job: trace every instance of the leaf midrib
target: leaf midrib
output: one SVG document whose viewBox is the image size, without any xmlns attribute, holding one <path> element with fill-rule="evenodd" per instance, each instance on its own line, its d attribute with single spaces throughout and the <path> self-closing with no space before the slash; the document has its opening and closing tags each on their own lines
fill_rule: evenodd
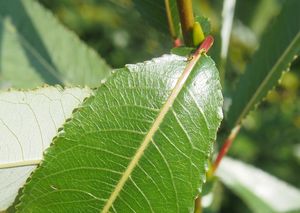
<svg viewBox="0 0 300 213">
<path fill-rule="evenodd" d="M 297 45 L 297 41 L 300 42 L 300 32 L 298 32 L 295 37 L 287 48 L 284 52 L 279 59 L 272 68 L 271 70 L 268 74 L 264 79 L 253 95 L 250 100 L 247 104 L 242 112 L 235 123 L 235 126 L 239 124 L 244 117 L 247 112 L 249 111 L 253 104 L 256 98 L 261 91 L 272 76 L 274 72 L 275 72 L 277 67 L 281 64 L 285 57 L 294 46 Z"/>
<path fill-rule="evenodd" d="M 200 53 L 195 55 L 191 61 L 187 64 L 183 72 L 179 77 L 174 88 L 172 89 L 171 93 L 165 103 L 160 110 L 158 115 L 152 124 L 147 134 L 143 140 L 140 146 L 137 150 L 135 154 L 125 170 L 122 174 L 121 178 L 112 192 L 109 198 L 101 211 L 103 213 L 107 213 L 120 193 L 124 186 L 134 169 L 137 164 L 142 157 L 146 149 L 151 142 L 153 137 L 159 128 L 164 118 L 169 111 L 181 90 L 184 87 L 185 83 L 194 67 L 202 54 Z"/>
<path fill-rule="evenodd" d="M 13 162 L 5 163 L 1 163 L 0 165 L 0 169 L 14 168 L 18 167 L 29 166 L 34 166 L 38 165 L 41 161 L 41 159 L 32 159 L 28 160 L 25 160 Z"/>
</svg>

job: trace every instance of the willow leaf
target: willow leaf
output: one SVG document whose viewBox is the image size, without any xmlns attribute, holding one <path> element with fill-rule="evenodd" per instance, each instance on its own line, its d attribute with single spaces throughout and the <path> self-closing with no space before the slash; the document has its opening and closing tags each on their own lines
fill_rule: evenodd
<svg viewBox="0 0 300 213">
<path fill-rule="evenodd" d="M 89 48 L 77 38 L 75 34 L 65 28 L 56 20 L 52 14 L 40 5 L 37 1 L 31 0 L 0 0 L 0 87 L 34 88 L 40 85 L 44 82 L 51 85 L 57 84 L 70 85 L 83 85 L 96 86 L 100 84 L 101 79 L 106 78 L 109 73 L 110 69 L 106 63 L 98 56 L 96 52 Z"/>
<path fill-rule="evenodd" d="M 218 72 L 213 61 L 207 56 L 195 57 L 189 63 L 185 58 L 173 55 L 167 55 L 160 58 L 134 65 L 128 65 L 114 73 L 105 84 L 100 87 L 93 97 L 89 98 L 77 112 L 73 114 L 72 119 L 64 125 L 63 129 L 48 150 L 42 163 L 25 186 L 21 198 L 21 202 L 17 206 L 18 212 L 150 212 L 186 212 L 193 207 L 193 200 L 198 193 L 204 179 L 207 160 L 213 149 L 213 142 L 222 117 L 222 98 Z"/>
<path fill-rule="evenodd" d="M 70 117 L 71 113 L 91 92 L 89 89 L 71 88 L 64 89 L 53 87 L 48 87 L 29 91 L 9 91 L 0 93 L 0 183 L 0 211 L 6 209 L 14 200 L 17 195 L 18 191 L 25 183 L 31 172 L 36 168 L 35 164 L 41 160 L 43 151 L 49 146 L 52 139 L 57 133 L 57 129 L 63 124 L 66 119 Z"/>
<path fill-rule="evenodd" d="M 280 14 L 276 19 L 274 23 L 263 37 L 261 43 L 259 50 L 254 55 L 252 61 L 246 69 L 245 73 L 241 78 L 233 95 L 232 104 L 228 113 L 228 119 L 230 127 L 239 124 L 242 120 L 266 95 L 278 82 L 284 70 L 287 70 L 291 62 L 300 51 L 300 15 L 299 11 L 300 5 L 300 1 L 296 0 L 287 0 Z"/>
<path fill-rule="evenodd" d="M 142 1 L 138 0 L 134 0 L 135 5 L 138 10 L 141 14 L 144 19 L 150 24 L 157 29 L 165 33 L 171 33 L 172 36 L 177 37 L 179 36 L 179 16 L 177 8 L 176 0 L 158 0 L 154 1 L 150 0 L 146 0 Z M 169 20 L 171 21 L 169 24 Z M 170 29 L 170 25 L 171 23 L 171 27 Z M 165 8 L 170 8 L 168 9 Z"/>
<path fill-rule="evenodd" d="M 221 180 L 226 186 L 243 199 L 246 204 L 251 208 L 253 212 L 257 213 L 278 212 L 300 212 L 300 191 L 296 188 L 259 169 L 252 166 L 236 160 L 229 158 L 224 158 L 216 174 L 221 178 Z"/>
</svg>

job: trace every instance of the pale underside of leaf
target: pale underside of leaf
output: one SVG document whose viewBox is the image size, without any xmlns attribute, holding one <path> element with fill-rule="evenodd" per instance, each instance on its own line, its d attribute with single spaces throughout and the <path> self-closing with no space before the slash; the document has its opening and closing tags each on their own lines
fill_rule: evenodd
<svg viewBox="0 0 300 213">
<path fill-rule="evenodd" d="M 153 60 L 135 65 L 129 65 L 125 68 L 117 71 L 104 85 L 99 88 L 94 97 L 89 98 L 83 105 L 64 126 L 64 130 L 54 141 L 54 145 L 49 148 L 42 163 L 25 186 L 21 197 L 21 201 L 17 208 L 19 212 L 61 211 L 66 212 L 76 212 L 85 211 L 98 212 L 102 211 L 119 212 L 176 212 L 189 211 L 193 205 L 193 200 L 202 184 L 201 179 L 204 179 L 207 160 L 212 150 L 213 144 L 222 115 L 222 98 L 217 71 L 214 64 L 210 58 L 204 55 L 189 63 L 182 57 L 168 55 Z"/>
<path fill-rule="evenodd" d="M 216 174 L 221 178 L 222 182 L 234 192 L 241 197 L 250 208 L 255 212 L 298 212 L 300 209 L 300 191 L 286 183 L 267 173 L 250 165 L 244 163 L 230 158 L 224 158 Z"/>
<path fill-rule="evenodd" d="M 0 210 L 4 210 L 11 205 L 17 194 L 20 187 L 22 187 L 28 177 L 42 158 L 43 151 L 49 146 L 52 139 L 57 133 L 57 130 L 71 114 L 74 109 L 92 92 L 88 89 L 72 88 L 64 89 L 57 87 L 46 87 L 30 91 L 16 91 L 0 92 L 0 182 Z"/>
</svg>

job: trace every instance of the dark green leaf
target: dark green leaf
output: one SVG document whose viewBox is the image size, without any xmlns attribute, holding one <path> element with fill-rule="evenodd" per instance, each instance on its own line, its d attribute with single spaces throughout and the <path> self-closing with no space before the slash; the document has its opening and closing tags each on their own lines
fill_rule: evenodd
<svg viewBox="0 0 300 213">
<path fill-rule="evenodd" d="M 76 35 L 66 29 L 45 9 L 35 1 L 31 0 L 0 0 L 0 76 L 0 87 L 9 87 L 34 88 L 44 82 L 48 84 L 81 85 L 97 86 L 109 73 L 110 68 L 106 64 L 94 51 L 90 49 L 79 40 Z"/>
<path fill-rule="evenodd" d="M 170 33 L 170 32 L 167 15 L 166 10 L 165 0 L 154 0 L 156 1 L 150 0 L 134 0 L 134 2 L 138 10 L 141 14 L 144 19 L 153 26 L 157 29 L 165 33 Z M 179 33 L 179 16 L 177 8 L 176 0 L 166 0 L 169 2 L 171 17 L 175 35 L 178 37 Z"/>
<path fill-rule="evenodd" d="M 242 76 L 234 94 L 233 93 L 232 105 L 228 113 L 228 117 L 229 125 L 231 128 L 235 125 L 239 124 L 242 120 L 266 95 L 278 82 L 284 70 L 287 70 L 291 62 L 298 53 L 299 55 L 300 47 L 300 15 L 299 11 L 300 5 L 300 0 L 287 0 L 280 14 L 276 19 L 274 23 L 263 37 L 259 50 L 254 55 L 252 61 L 246 69 L 245 74 Z"/>
<path fill-rule="evenodd" d="M 218 72 L 213 61 L 208 56 L 202 55 L 198 61 L 197 57 L 188 63 L 186 58 L 171 55 L 167 55 L 147 62 L 134 65 L 128 65 L 124 68 L 116 71 L 105 84 L 100 87 L 94 96 L 88 99 L 66 124 L 47 152 L 41 165 L 34 173 L 24 189 L 20 205 L 17 206 L 19 212 L 99 212 L 107 207 L 113 212 L 187 212 L 193 208 L 194 198 L 198 194 L 205 176 L 206 164 L 213 148 L 213 142 L 222 117 L 222 98 Z"/>
</svg>

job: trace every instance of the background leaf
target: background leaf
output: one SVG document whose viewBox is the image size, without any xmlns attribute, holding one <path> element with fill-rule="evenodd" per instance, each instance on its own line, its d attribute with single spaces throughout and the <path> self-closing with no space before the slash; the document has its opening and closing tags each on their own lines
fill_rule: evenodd
<svg viewBox="0 0 300 213">
<path fill-rule="evenodd" d="M 65 124 L 63 130 L 54 141 L 54 145 L 48 149 L 43 162 L 25 186 L 20 204 L 17 208 L 19 212 L 39 212 L 46 209 L 53 212 L 78 212 L 82 211 L 99 212 L 104 206 L 117 185 L 121 177 L 128 177 L 113 203 L 111 211 L 116 212 L 188 212 L 193 206 L 193 201 L 205 176 L 206 164 L 213 147 L 213 142 L 222 117 L 222 98 L 217 70 L 212 60 L 204 54 L 194 66 L 190 65 L 188 70 L 192 71 L 180 90 L 177 83 L 178 79 L 183 77 L 183 71 L 187 65 L 186 58 L 171 55 L 167 55 L 147 62 L 134 65 L 128 65 L 123 69 L 118 70 L 104 85 L 99 88 L 94 97 L 89 98 L 79 110 L 73 114 L 73 119 Z M 130 176 L 123 176 L 132 159 L 136 157 L 138 152 L 142 155 L 133 171 L 129 172 Z M 144 152 L 140 152 L 141 147 L 149 136 L 149 143 Z M 175 98 L 173 103 L 168 102 L 171 98 Z M 160 118 L 162 112 L 168 113 Z M 175 91 L 179 91 L 178 95 L 173 95 Z"/>
<path fill-rule="evenodd" d="M 31 0 L 0 0 L 0 88 L 10 87 L 27 88 L 34 88 L 44 82 L 49 84 L 78 85 L 84 85 L 95 86 L 99 85 L 101 80 L 107 77 L 110 69 L 106 63 L 91 49 L 85 45 L 71 32 L 66 29 L 46 10 L 35 1 Z"/>
<path fill-rule="evenodd" d="M 144 19 L 150 24 L 157 29 L 165 33 L 170 33 L 169 28 L 167 15 L 166 10 L 165 0 L 155 0 L 157 1 L 148 0 L 142 1 L 138 0 L 134 0 L 136 7 L 141 14 Z M 167 0 L 169 3 L 170 7 L 170 11 L 172 19 L 172 23 L 174 27 L 174 31 L 178 38 L 179 34 L 179 15 L 178 13 L 176 0 Z"/>
<path fill-rule="evenodd" d="M 229 46 L 232 28 L 233 21 L 235 9 L 236 0 L 225 0 L 223 3 L 222 17 L 223 19 L 222 23 L 221 36 L 222 43 L 221 50 L 221 56 L 222 60 L 226 60 Z"/>
<path fill-rule="evenodd" d="M 266 95 L 277 83 L 282 74 L 283 71 L 288 69 L 289 65 L 296 55 L 299 54 L 300 48 L 300 22 L 295 20 L 300 20 L 300 14 L 298 10 L 300 7 L 300 1 L 296 0 L 290 0 L 285 3 L 282 11 L 268 31 L 263 37 L 259 50 L 254 54 L 253 59 L 247 68 L 244 75 L 241 78 L 233 95 L 232 104 L 228 113 L 228 120 L 231 128 L 239 123 Z"/>
<path fill-rule="evenodd" d="M 0 93 L 0 152 L 0 211 L 9 207 L 12 203 L 17 195 L 19 188 L 23 186 L 30 173 L 37 167 L 34 165 L 30 166 L 19 166 L 29 162 L 30 161 L 41 160 L 43 152 L 50 144 L 58 129 L 71 114 L 71 113 L 92 91 L 88 89 L 72 88 L 63 89 L 58 87 L 48 87 L 29 91 L 12 91 Z M 8 165 L 18 166 L 14 168 L 3 168 Z"/>
<path fill-rule="evenodd" d="M 200 23 L 202 29 L 205 36 L 207 36 L 211 34 L 211 25 L 209 19 L 203 16 L 196 16 L 195 19 L 195 23 L 196 21 Z"/>
<path fill-rule="evenodd" d="M 222 161 L 218 170 L 217 169 L 217 174 L 221 179 L 224 184 L 242 198 L 247 205 L 255 212 L 261 213 L 268 212 L 300 212 L 300 191 L 297 189 L 259 169 L 236 160 L 231 159 L 226 157 Z"/>
</svg>

